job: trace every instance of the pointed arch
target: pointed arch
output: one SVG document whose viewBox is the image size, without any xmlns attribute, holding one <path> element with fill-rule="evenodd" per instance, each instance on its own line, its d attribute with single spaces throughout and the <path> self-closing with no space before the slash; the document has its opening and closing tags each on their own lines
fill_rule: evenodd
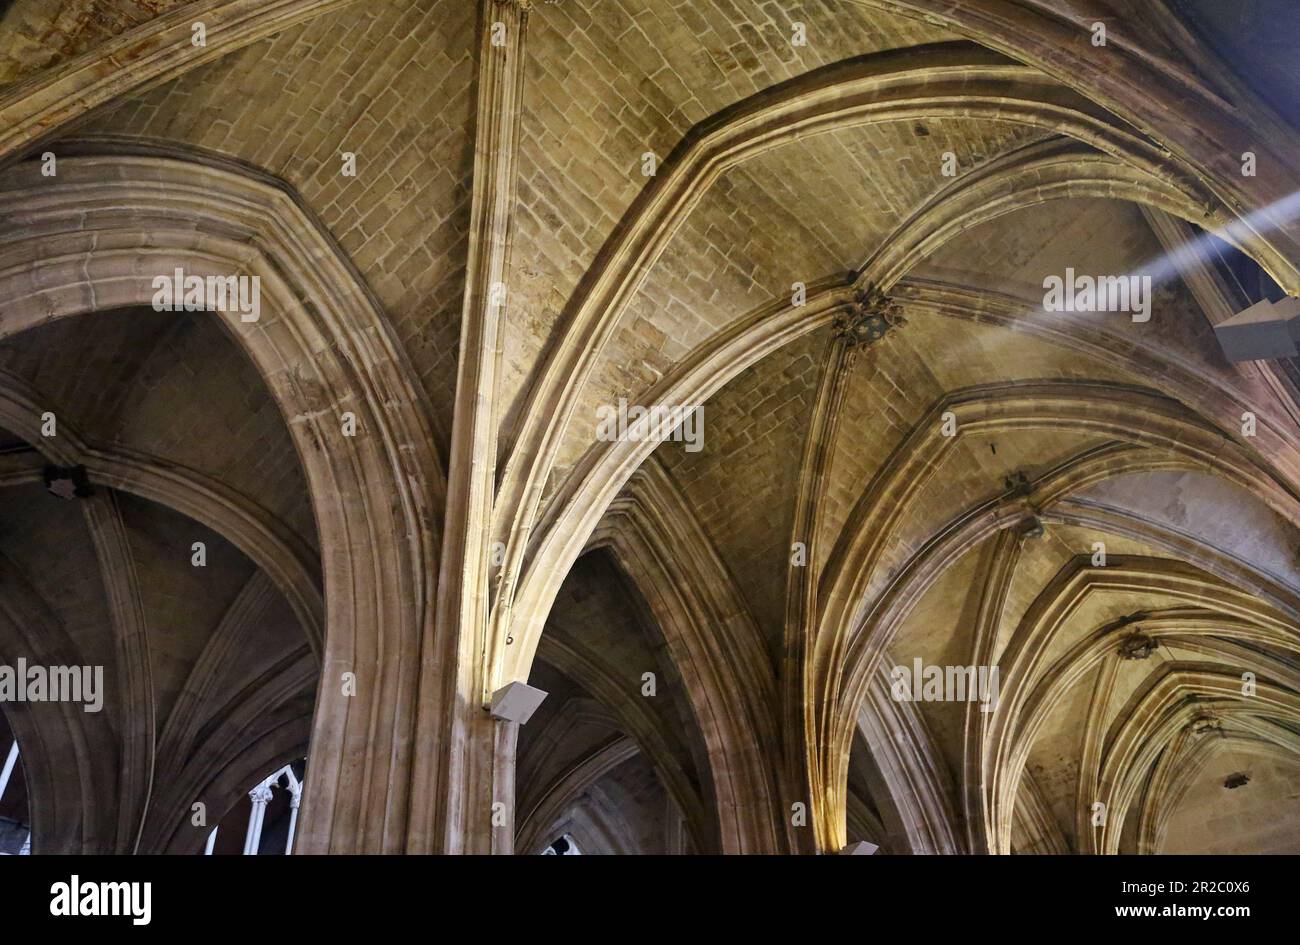
<svg viewBox="0 0 1300 945">
<path fill-rule="evenodd" d="M 241 274 L 261 278 L 262 317 L 255 322 L 224 321 L 254 363 L 287 423 L 306 473 L 321 542 L 327 619 L 323 672 L 313 738 L 318 763 L 305 798 L 300 839 L 304 851 L 397 851 L 405 844 L 412 752 L 446 750 L 448 745 L 417 745 L 412 733 L 417 701 L 431 702 L 452 724 L 465 710 L 442 687 L 445 671 L 459 665 L 453 641 L 434 637 L 437 569 L 445 480 L 432 436 L 423 392 L 377 301 L 326 231 L 281 182 L 238 165 L 207 159 L 182 160 L 170 155 L 110 155 L 64 159 L 57 181 L 44 180 L 30 164 L 11 169 L 0 183 L 0 212 L 10 225 L 0 236 L 0 337 L 53 319 L 153 302 L 153 278 L 177 268 L 198 276 Z M 356 413 L 359 435 L 345 438 L 340 424 L 342 412 Z M 343 673 L 356 674 L 357 697 L 347 698 L 338 682 Z M 416 657 L 427 643 L 444 660 L 424 668 Z"/>
</svg>

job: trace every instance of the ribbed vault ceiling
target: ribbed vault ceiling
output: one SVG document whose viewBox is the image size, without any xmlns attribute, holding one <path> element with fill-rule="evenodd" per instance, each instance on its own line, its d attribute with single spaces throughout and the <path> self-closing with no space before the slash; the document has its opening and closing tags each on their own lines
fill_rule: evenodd
<svg viewBox="0 0 1300 945">
<path fill-rule="evenodd" d="M 413 652 L 433 617 L 445 537 L 472 530 L 484 543 L 453 576 L 481 567 L 480 689 L 520 677 L 551 694 L 517 739 L 515 848 L 532 854 L 567 834 L 586 852 L 804 851 L 867 838 L 889 852 L 1293 852 L 1300 763 L 1300 410 L 1293 364 L 1226 362 L 1212 325 L 1255 299 L 1218 256 L 1292 280 L 1291 230 L 1183 249 L 1245 205 L 1203 157 L 1172 147 L 1108 86 L 1091 97 L 1058 75 L 1025 25 L 1020 56 L 979 38 L 979 23 L 924 20 L 928 0 L 728 4 L 611 2 L 532 4 L 515 97 L 483 69 L 476 5 L 447 0 L 284 4 L 287 20 L 202 61 L 181 59 L 43 134 L 15 121 L 0 196 L 0 658 L 23 654 L 38 616 L 49 656 L 72 654 L 121 678 L 104 724 L 85 722 L 86 758 L 55 713 L 13 713 L 46 848 L 196 852 L 204 838 L 175 819 L 199 795 L 223 813 L 268 770 L 304 754 L 332 615 L 377 605 Z M 0 21 L 0 108 L 20 108 L 66 62 L 176 14 L 171 3 L 16 3 Z M 284 278 L 272 316 L 254 329 L 142 306 L 116 252 L 227 255 Z M 1045 275 L 1147 273 L 1178 249 L 1181 271 L 1158 276 L 1150 317 L 1043 311 Z M 1202 60 L 1174 5 L 1139 13 L 1102 3 L 1112 31 L 1148 28 L 1159 74 L 1231 94 L 1222 64 Z M 913 664 L 997 667 L 1002 688 L 996 708 L 891 699 L 888 669 Z M 703 404 L 704 445 L 598 440 L 595 417 L 618 402 Z M 481 202 L 504 192 L 512 245 L 497 274 L 509 291 L 489 341 L 467 324 L 482 296 Z M 482 410 L 492 431 L 471 445 L 490 490 L 481 520 L 440 504 L 462 458 L 457 432 Z M 881 289 L 905 320 L 874 344 L 848 345 L 841 321 L 867 289 Z M 511 184 L 483 180 L 484 97 L 512 111 Z M 86 464 L 96 496 L 66 503 L 41 488 L 44 466 Z M 61 764 L 109 798 L 97 821 L 67 813 L 75 789 L 51 786 Z M 340 723 L 322 782 L 342 793 L 357 735 Z M 386 679 L 405 705 L 434 705 L 408 675 L 419 653 Z M 366 454 L 331 433 L 341 407 L 360 410 Z M 1251 102 L 1242 125 L 1294 133 L 1261 102 Z M 488 394 L 458 373 L 477 350 L 491 366 Z M 400 791 L 373 837 L 419 815 Z M 49 148 L 71 172 L 43 182 L 35 162 Z M 359 634 L 355 652 L 378 665 L 393 648 Z M 376 547 L 388 554 L 372 569 L 339 565 Z M 41 412 L 56 413 L 63 439 L 40 437 Z M 1199 11 L 1194 27 L 1223 39 L 1220 21 Z M 807 830 L 789 824 L 792 804 L 809 808 Z M 807 26 L 808 46 L 787 42 L 792 22 Z M 344 152 L 357 155 L 356 177 L 339 173 Z"/>
</svg>

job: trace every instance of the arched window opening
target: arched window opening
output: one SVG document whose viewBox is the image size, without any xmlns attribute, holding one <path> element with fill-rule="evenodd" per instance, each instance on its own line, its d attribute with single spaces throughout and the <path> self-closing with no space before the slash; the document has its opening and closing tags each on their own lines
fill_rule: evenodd
<svg viewBox="0 0 1300 945">
<path fill-rule="evenodd" d="M 565 834 L 556 840 L 543 851 L 541 855 L 581 855 L 581 851 L 571 835 Z"/>
<path fill-rule="evenodd" d="M 0 855 L 29 855 L 31 847 L 30 819 L 26 785 L 19 746 L 8 725 L 3 713 L 0 713 Z"/>
<path fill-rule="evenodd" d="M 1211 251 L 1208 255 L 1213 265 L 1228 286 L 1235 288 L 1240 292 L 1239 305 L 1250 305 L 1265 299 L 1276 302 L 1284 298 L 1286 293 L 1253 258 L 1213 234 L 1206 234 L 1205 243 Z"/>
<path fill-rule="evenodd" d="M 252 788 L 208 835 L 204 855 L 290 855 L 292 851 L 301 800 L 306 759 L 279 768 Z"/>
</svg>

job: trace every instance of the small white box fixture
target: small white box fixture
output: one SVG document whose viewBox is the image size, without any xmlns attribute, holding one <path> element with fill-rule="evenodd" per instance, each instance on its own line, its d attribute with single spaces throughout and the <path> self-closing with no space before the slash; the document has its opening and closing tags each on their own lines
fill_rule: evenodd
<svg viewBox="0 0 1300 945">
<path fill-rule="evenodd" d="M 1275 303 L 1264 300 L 1215 325 L 1214 330 L 1226 357 L 1233 362 L 1296 357 L 1297 343 L 1300 339 L 1300 299 L 1289 297 Z"/>
<path fill-rule="evenodd" d="M 879 849 L 878 845 L 863 841 L 860 841 L 847 844 L 840 852 L 840 855 L 867 855 L 874 854 Z"/>
<path fill-rule="evenodd" d="M 501 688 L 493 695 L 490 712 L 492 717 L 500 720 L 525 724 L 547 696 L 546 692 L 530 686 L 525 683 L 516 681 Z"/>
</svg>

